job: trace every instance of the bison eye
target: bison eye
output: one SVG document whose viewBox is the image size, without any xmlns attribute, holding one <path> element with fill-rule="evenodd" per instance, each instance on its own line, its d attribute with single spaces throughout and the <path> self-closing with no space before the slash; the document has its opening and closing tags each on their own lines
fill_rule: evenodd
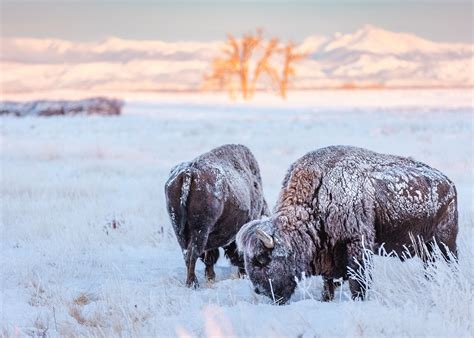
<svg viewBox="0 0 474 338">
<path fill-rule="evenodd" d="M 258 267 L 262 267 L 266 266 L 270 262 L 270 258 L 268 254 L 269 253 L 263 253 L 254 257 L 252 261 L 253 265 Z"/>
</svg>

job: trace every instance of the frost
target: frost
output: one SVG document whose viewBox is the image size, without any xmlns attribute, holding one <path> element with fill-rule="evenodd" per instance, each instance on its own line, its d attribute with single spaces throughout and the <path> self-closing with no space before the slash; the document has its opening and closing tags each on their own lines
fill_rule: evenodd
<svg viewBox="0 0 474 338">
<path fill-rule="evenodd" d="M 42 101 L 18 102 L 0 102 L 0 115 L 29 116 L 43 116 L 66 115 L 120 115 L 124 102 L 120 100 L 100 97 L 92 98 L 74 101 L 50 101 L 46 100 Z"/>
<path fill-rule="evenodd" d="M 153 101 L 130 101 L 124 108 L 125 114 L 116 119 L 91 118 L 80 116 L 73 118 L 1 118 L 1 166 L 0 273 L 1 295 L 0 336 L 22 336 L 47 328 L 47 336 L 173 337 L 184 331 L 191 336 L 218 336 L 224 324 L 231 327 L 235 336 L 285 336 L 289 337 L 368 336 L 378 337 L 423 336 L 472 337 L 472 312 L 474 280 L 473 230 L 472 91 L 417 91 L 391 91 L 294 93 L 286 102 L 265 100 L 246 103 L 231 103 L 198 95 L 153 95 Z M 333 303 L 321 303 L 322 280 L 317 277 L 308 277 L 304 296 L 298 290 L 287 306 L 273 306 L 270 298 L 255 294 L 249 280 L 237 278 L 237 271 L 224 259 L 218 260 L 214 285 L 201 284 L 200 290 L 190 290 L 183 285 L 186 274 L 182 254 L 168 216 L 163 188 L 172 166 L 224 143 L 245 143 L 259 160 L 266 198 L 271 206 L 275 205 L 283 177 L 290 164 L 306 152 L 332 144 L 352 144 L 382 152 L 414 157 L 446 173 L 455 182 L 459 196 L 459 262 L 451 266 L 438 261 L 439 268 L 429 270 L 427 279 L 421 261 L 415 259 L 402 263 L 390 258 L 374 257 L 374 297 L 365 302 L 351 302 L 347 283 L 337 290 Z M 104 234 L 103 227 L 111 214 L 122 217 L 126 226 L 112 236 Z M 73 303 L 83 294 L 92 295 L 87 305 Z M 204 281 L 204 265 L 199 261 L 196 270 L 198 278 Z M 433 201 L 438 193 L 433 185 Z"/>
</svg>

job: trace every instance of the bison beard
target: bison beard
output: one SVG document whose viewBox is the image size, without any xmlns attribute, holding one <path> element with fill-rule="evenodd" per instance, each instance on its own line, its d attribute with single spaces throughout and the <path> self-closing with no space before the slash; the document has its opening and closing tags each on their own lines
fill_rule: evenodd
<svg viewBox="0 0 474 338">
<path fill-rule="evenodd" d="M 172 170 L 165 186 L 165 191 L 168 211 L 178 242 L 182 248 L 187 270 L 186 285 L 198 287 L 198 283 L 195 273 L 196 260 L 200 257 L 206 265 L 205 274 L 208 280 L 214 280 L 215 276 L 213 267 L 219 256 L 219 247 L 223 248 L 226 256 L 232 263 L 240 268 L 240 272 L 244 273 L 243 260 L 236 248 L 235 241 L 235 236 L 242 225 L 252 220 L 268 214 L 268 208 L 263 196 L 262 185 L 258 164 L 249 149 L 241 145 L 224 145 L 200 156 L 190 162 L 181 163 Z"/>
<path fill-rule="evenodd" d="M 454 184 L 440 172 L 422 163 L 406 158 L 382 154 L 359 148 L 346 146 L 333 146 L 310 152 L 295 162 L 290 168 L 285 178 L 273 215 L 268 219 L 254 221 L 244 225 L 237 236 L 237 244 L 244 257 L 246 270 L 252 282 L 258 291 L 270 297 L 280 298 L 282 303 L 290 298 L 296 286 L 295 279 L 303 275 L 323 275 L 324 285 L 323 300 L 332 300 L 335 287 L 334 278 L 348 278 L 347 273 L 349 268 L 356 270 L 363 261 L 364 248 L 375 252 L 383 244 L 385 249 L 401 255 L 407 247 L 414 255 L 416 250 L 411 239 L 418 236 L 431 249 L 433 242 L 440 243 L 446 258 L 449 251 L 456 254 L 457 218 L 457 196 Z M 354 279 L 349 279 L 349 285 L 353 298 L 364 298 L 366 289 Z"/>
</svg>

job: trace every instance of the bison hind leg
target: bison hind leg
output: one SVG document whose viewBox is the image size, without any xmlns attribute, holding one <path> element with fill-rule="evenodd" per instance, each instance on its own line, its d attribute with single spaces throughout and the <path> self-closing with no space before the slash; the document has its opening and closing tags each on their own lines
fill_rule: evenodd
<svg viewBox="0 0 474 338">
<path fill-rule="evenodd" d="M 230 261 L 232 265 L 237 266 L 239 270 L 239 275 L 245 275 L 244 261 L 242 256 L 238 251 L 237 246 L 235 241 L 234 241 L 227 245 L 227 246 L 223 247 L 225 255 Z"/>
<path fill-rule="evenodd" d="M 436 232 L 433 240 L 439 248 L 444 259 L 449 262 L 452 259 L 457 260 L 457 251 L 456 240 L 458 232 L 458 214 L 456 204 L 456 200 L 452 199 L 445 207 L 441 209 L 441 215 L 438 220 Z M 432 244 L 429 248 L 433 250 L 436 245 Z"/>
<path fill-rule="evenodd" d="M 201 256 L 201 258 L 205 265 L 205 275 L 207 279 L 207 280 L 211 282 L 215 280 L 215 277 L 214 266 L 217 261 L 219 257 L 219 250 L 217 249 L 211 249 L 213 250 L 208 250 L 204 252 Z"/>
<path fill-rule="evenodd" d="M 197 258 L 200 255 L 196 254 L 196 251 L 193 246 L 190 245 L 190 249 L 187 250 L 185 256 L 185 260 L 187 268 L 187 273 L 186 286 L 191 287 L 198 288 L 199 284 L 197 278 L 195 274 L 195 266 Z"/>
</svg>

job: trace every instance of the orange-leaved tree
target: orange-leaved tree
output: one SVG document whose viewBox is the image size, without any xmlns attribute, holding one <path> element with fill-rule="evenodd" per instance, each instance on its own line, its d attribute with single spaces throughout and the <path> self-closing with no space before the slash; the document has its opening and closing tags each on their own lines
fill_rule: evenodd
<svg viewBox="0 0 474 338">
<path fill-rule="evenodd" d="M 281 76 L 279 80 L 279 93 L 282 98 L 286 98 L 288 86 L 289 85 L 290 77 L 295 77 L 296 73 L 293 64 L 298 61 L 302 60 L 308 57 L 308 53 L 299 52 L 295 52 L 295 46 L 293 42 L 289 42 L 282 48 L 283 58 L 283 64 Z"/>
<path fill-rule="evenodd" d="M 233 36 L 229 34 L 222 51 L 224 56 L 215 58 L 212 63 L 212 73 L 205 77 L 206 82 L 227 90 L 233 98 L 238 87 L 239 88 L 243 98 L 248 99 L 252 97 L 256 89 L 257 83 L 262 74 L 268 74 L 273 81 L 277 76 L 277 70 L 271 65 L 270 60 L 272 56 L 278 50 L 278 39 L 274 38 L 265 43 L 262 36 L 262 30 L 258 29 L 255 33 L 247 33 L 241 39 L 237 39 Z"/>
<path fill-rule="evenodd" d="M 212 73 L 205 77 L 206 83 L 227 90 L 233 98 L 239 89 L 244 99 L 250 99 L 253 95 L 257 87 L 258 82 L 265 73 L 270 79 L 270 83 L 277 87 L 280 95 L 285 99 L 290 77 L 295 77 L 295 72 L 293 63 L 306 57 L 306 54 L 300 53 L 296 53 L 294 44 L 289 43 L 281 47 L 278 38 L 272 38 L 265 41 L 262 36 L 262 30 L 258 29 L 255 33 L 247 33 L 241 39 L 237 39 L 229 34 L 222 51 L 223 55 L 214 59 L 212 63 Z M 275 65 L 280 59 L 282 69 L 280 71 Z"/>
</svg>

